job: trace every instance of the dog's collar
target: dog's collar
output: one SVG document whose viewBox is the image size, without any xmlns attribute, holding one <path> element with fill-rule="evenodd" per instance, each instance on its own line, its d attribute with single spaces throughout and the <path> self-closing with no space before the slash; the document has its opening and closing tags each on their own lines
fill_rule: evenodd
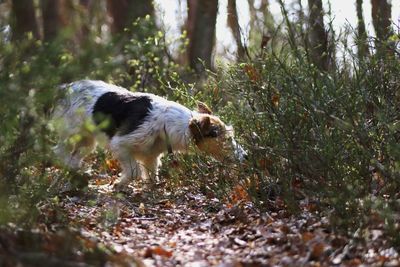
<svg viewBox="0 0 400 267">
<path fill-rule="evenodd" d="M 167 133 L 165 125 L 164 126 L 164 131 L 165 137 L 167 148 L 168 154 L 172 155 L 173 153 L 172 147 L 169 136 Z"/>
</svg>

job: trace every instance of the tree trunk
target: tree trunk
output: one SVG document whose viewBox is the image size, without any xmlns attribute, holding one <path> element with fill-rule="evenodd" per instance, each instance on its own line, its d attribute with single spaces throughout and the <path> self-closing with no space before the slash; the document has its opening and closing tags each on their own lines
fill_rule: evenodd
<svg viewBox="0 0 400 267">
<path fill-rule="evenodd" d="M 68 14 L 64 14 L 65 10 L 65 4 L 66 6 L 65 0 L 41 0 L 41 5 L 43 21 L 43 37 L 44 41 L 49 42 L 55 39 L 60 32 L 61 29 L 68 24 L 68 20 L 72 19 Z"/>
<path fill-rule="evenodd" d="M 88 37 L 90 34 L 90 21 L 91 15 L 89 10 L 92 8 L 92 0 L 81 0 L 79 1 L 80 19 L 80 29 L 78 30 L 77 37 L 80 43 L 81 43 L 88 39 Z"/>
<path fill-rule="evenodd" d="M 146 15 L 150 15 L 154 14 L 154 9 L 153 2 L 149 0 L 107 0 L 107 8 L 108 12 L 112 19 L 111 31 L 115 34 L 122 34 L 125 28 L 129 28 L 135 20 L 141 17 L 145 17 Z"/>
<path fill-rule="evenodd" d="M 366 31 L 364 18 L 363 15 L 363 7 L 362 9 L 363 0 L 356 0 L 356 8 L 358 21 L 357 30 L 357 40 L 356 38 L 358 52 L 358 56 L 359 60 L 365 59 L 369 54 L 368 44 Z"/>
<path fill-rule="evenodd" d="M 271 38 L 271 36 L 275 31 L 275 22 L 269 7 L 269 0 L 261 0 L 258 8 L 255 7 L 255 0 L 248 0 L 250 17 L 250 23 L 249 21 L 250 27 L 249 42 L 251 48 L 262 49 L 266 46 Z"/>
<path fill-rule="evenodd" d="M 188 54 L 190 67 L 197 73 L 204 73 L 205 69 L 212 69 L 212 56 L 215 40 L 215 33 L 216 21 L 218 6 L 218 0 L 188 0 L 188 14 L 187 29 L 189 41 Z"/>
<path fill-rule="evenodd" d="M 321 0 L 308 0 L 309 12 L 309 36 L 311 60 L 320 70 L 327 70 L 329 66 L 328 47 L 328 42 L 327 33 L 325 30 L 323 16 L 324 18 L 324 13 Z"/>
<path fill-rule="evenodd" d="M 245 49 L 242 43 L 240 26 L 239 24 L 237 11 L 236 0 L 228 0 L 227 11 L 227 23 L 231 30 L 237 46 L 237 58 L 238 60 L 242 60 L 244 58 L 245 54 Z"/>
<path fill-rule="evenodd" d="M 32 32 L 34 38 L 38 39 L 40 38 L 37 21 L 35 15 L 35 11 L 34 7 L 33 0 L 12 0 L 12 12 L 14 19 L 13 32 L 12 39 L 17 40 L 23 38 L 26 33 Z"/>
<path fill-rule="evenodd" d="M 382 43 L 388 41 L 388 38 L 392 35 L 391 20 L 391 5 L 388 0 L 371 0 L 372 10 L 372 16 L 373 24 L 376 34 L 376 45 L 377 53 L 382 55 L 390 50 L 390 48 Z"/>
</svg>

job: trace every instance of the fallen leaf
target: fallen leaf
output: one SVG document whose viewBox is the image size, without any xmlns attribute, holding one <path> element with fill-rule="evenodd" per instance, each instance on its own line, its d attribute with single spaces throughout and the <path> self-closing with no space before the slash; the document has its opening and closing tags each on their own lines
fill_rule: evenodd
<svg viewBox="0 0 400 267">
<path fill-rule="evenodd" d="M 306 232 L 302 234 L 302 240 L 305 242 L 307 242 L 313 239 L 314 238 L 314 234 L 310 232 Z"/>
<path fill-rule="evenodd" d="M 318 260 L 322 255 L 325 249 L 325 245 L 321 242 L 316 242 L 312 247 L 311 253 L 310 255 L 310 259 L 313 260 Z"/>
<path fill-rule="evenodd" d="M 150 258 L 156 255 L 169 258 L 174 254 L 172 252 L 165 249 L 160 246 L 153 246 L 155 247 L 151 247 L 147 248 L 144 254 L 145 259 L 146 258 Z"/>
<path fill-rule="evenodd" d="M 119 171 L 120 170 L 120 166 L 117 160 L 110 158 L 112 159 L 107 159 L 106 158 L 105 163 L 107 170 L 115 172 L 115 171 Z"/>
<path fill-rule="evenodd" d="M 247 246 L 247 242 L 238 238 L 234 238 L 234 241 L 237 245 L 242 246 Z"/>
</svg>

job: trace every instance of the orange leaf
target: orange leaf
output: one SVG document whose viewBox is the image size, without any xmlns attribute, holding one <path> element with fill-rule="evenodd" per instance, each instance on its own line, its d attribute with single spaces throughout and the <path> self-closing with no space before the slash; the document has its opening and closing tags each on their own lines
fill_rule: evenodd
<svg viewBox="0 0 400 267">
<path fill-rule="evenodd" d="M 273 105 L 277 108 L 279 105 L 280 97 L 279 93 L 274 93 L 271 97 L 271 101 Z"/>
<path fill-rule="evenodd" d="M 325 245 L 323 243 L 319 242 L 315 244 L 312 247 L 311 256 L 310 254 L 311 259 L 315 260 L 319 259 L 322 255 L 325 249 Z"/>
<path fill-rule="evenodd" d="M 260 80 L 260 76 L 258 72 L 255 67 L 248 64 L 244 66 L 244 70 L 248 76 L 251 81 L 255 82 L 259 80 Z"/>
<path fill-rule="evenodd" d="M 356 266 L 354 267 L 359 266 L 363 263 L 362 262 L 359 258 L 353 258 L 355 259 L 351 259 L 348 263 L 348 266 Z"/>
<path fill-rule="evenodd" d="M 111 182 L 107 179 L 95 179 L 94 181 L 97 186 L 109 184 Z"/>
<path fill-rule="evenodd" d="M 236 185 L 234 188 L 233 193 L 232 191 L 231 198 L 233 203 L 237 203 L 241 201 L 246 200 L 246 201 L 250 200 L 250 198 L 245 188 L 241 185 Z"/>
<path fill-rule="evenodd" d="M 106 159 L 105 163 L 106 163 L 107 168 L 110 170 L 118 170 L 119 168 L 119 164 L 117 160 L 113 159 Z"/>
<path fill-rule="evenodd" d="M 313 239 L 314 238 L 314 234 L 310 232 L 306 232 L 302 234 L 302 238 L 304 242 L 307 242 Z"/>
<path fill-rule="evenodd" d="M 170 258 L 173 254 L 171 251 L 166 250 L 160 246 L 153 246 L 155 247 L 148 248 L 145 252 L 144 257 L 149 258 L 149 257 L 153 257 L 154 255 L 158 255 L 164 257 Z"/>
</svg>

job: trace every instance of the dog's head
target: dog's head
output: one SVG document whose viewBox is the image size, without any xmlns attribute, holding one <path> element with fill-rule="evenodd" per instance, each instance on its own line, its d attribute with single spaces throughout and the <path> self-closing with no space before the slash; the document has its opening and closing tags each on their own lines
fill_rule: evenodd
<svg viewBox="0 0 400 267">
<path fill-rule="evenodd" d="M 212 115 L 212 110 L 203 103 L 198 103 L 198 113 L 189 121 L 189 127 L 196 145 L 200 150 L 220 161 L 227 159 L 243 161 L 247 158 L 247 152 L 235 141 L 233 127 L 225 125 L 217 116 Z"/>
</svg>

